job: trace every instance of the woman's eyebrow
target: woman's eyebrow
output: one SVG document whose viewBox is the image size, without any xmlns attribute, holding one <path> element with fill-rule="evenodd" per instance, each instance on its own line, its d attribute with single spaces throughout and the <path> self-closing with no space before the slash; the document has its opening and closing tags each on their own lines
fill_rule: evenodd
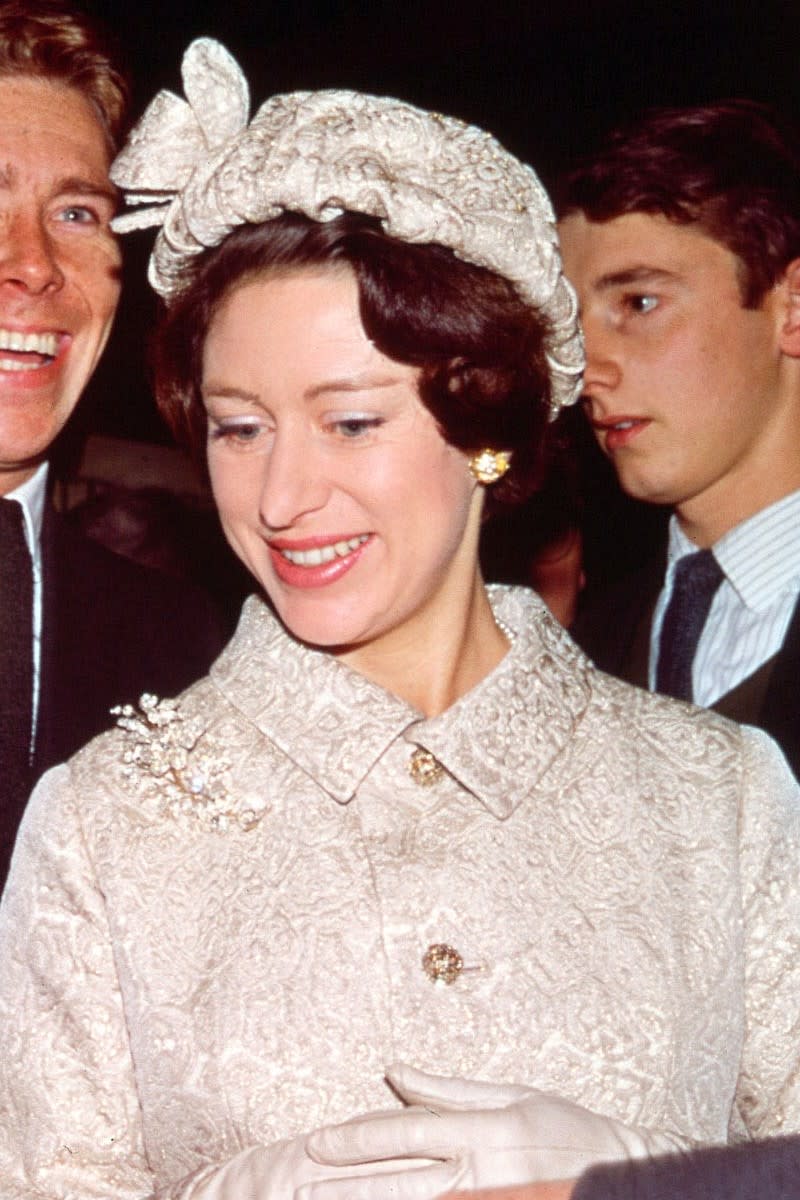
<svg viewBox="0 0 800 1200">
<path fill-rule="evenodd" d="M 357 393 L 391 388 L 404 381 L 400 375 L 365 375 L 363 376 L 351 376 L 340 378 L 334 378 L 312 386 L 305 393 L 306 399 L 315 399 L 328 393 Z"/>
<path fill-rule="evenodd" d="M 203 384 L 200 390 L 204 399 L 211 397 L 225 399 L 235 399 L 251 405 L 255 407 L 259 405 L 259 399 L 256 394 L 235 386 L 219 383 L 212 380 Z"/>
</svg>

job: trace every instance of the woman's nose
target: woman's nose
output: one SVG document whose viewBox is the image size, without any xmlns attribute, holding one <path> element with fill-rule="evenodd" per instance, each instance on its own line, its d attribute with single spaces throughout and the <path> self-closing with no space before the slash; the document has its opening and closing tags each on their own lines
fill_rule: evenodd
<svg viewBox="0 0 800 1200">
<path fill-rule="evenodd" d="M 325 506 L 331 490 L 324 468 L 324 457 L 314 445 L 312 439 L 278 431 L 275 435 L 270 451 L 265 461 L 265 469 L 260 500 L 260 514 L 263 525 L 270 531 L 290 529 L 304 517 L 321 509 Z"/>
</svg>

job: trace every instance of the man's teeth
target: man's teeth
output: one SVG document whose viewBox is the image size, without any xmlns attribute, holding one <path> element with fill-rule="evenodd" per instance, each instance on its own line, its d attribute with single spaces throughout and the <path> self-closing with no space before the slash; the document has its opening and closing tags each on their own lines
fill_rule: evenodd
<svg viewBox="0 0 800 1200">
<path fill-rule="evenodd" d="M 33 361 L 21 362 L 17 360 L 4 359 L 0 357 L 0 371 L 13 372 L 24 372 L 39 369 L 42 365 L 41 361 Z"/>
<path fill-rule="evenodd" d="M 58 335 L 54 333 L 24 333 L 17 331 L 0 329 L 0 349 L 15 352 L 31 352 L 50 357 L 55 357 L 58 347 Z"/>
<path fill-rule="evenodd" d="M 297 550 L 281 549 L 280 552 L 283 557 L 295 565 L 306 566 L 318 566 L 332 561 L 338 557 L 343 557 L 352 552 L 368 540 L 367 534 L 304 551 Z"/>
</svg>

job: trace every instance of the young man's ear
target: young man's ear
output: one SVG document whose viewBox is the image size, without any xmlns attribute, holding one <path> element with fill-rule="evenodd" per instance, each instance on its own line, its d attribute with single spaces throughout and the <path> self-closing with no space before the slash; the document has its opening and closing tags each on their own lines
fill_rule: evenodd
<svg viewBox="0 0 800 1200">
<path fill-rule="evenodd" d="M 800 358 L 800 257 L 790 262 L 784 274 L 781 284 L 786 290 L 786 306 L 784 310 L 783 324 L 780 333 L 780 347 L 783 353 L 791 357 Z"/>
</svg>

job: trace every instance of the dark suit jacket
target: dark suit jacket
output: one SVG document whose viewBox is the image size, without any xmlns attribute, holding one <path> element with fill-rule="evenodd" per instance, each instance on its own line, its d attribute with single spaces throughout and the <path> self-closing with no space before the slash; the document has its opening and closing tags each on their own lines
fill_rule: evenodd
<svg viewBox="0 0 800 1200">
<path fill-rule="evenodd" d="M 227 630 L 220 612 L 207 595 L 192 585 L 135 564 L 81 535 L 51 508 L 46 509 L 42 531 L 43 620 L 39 711 L 31 785 L 51 765 L 65 760 L 93 736 L 115 723 L 109 711 L 114 704 L 137 700 L 144 690 L 169 697 L 204 674 L 225 643 Z M 25 800 L 0 804 L 0 889 L 4 881 L 14 838 Z"/>
<path fill-rule="evenodd" d="M 783 1138 L 723 1147 L 712 1147 L 668 1157 L 646 1159 L 596 1166 L 583 1176 L 573 1192 L 573 1200 L 796 1200 L 800 1194 L 800 1138 Z"/>
<path fill-rule="evenodd" d="M 571 633 L 600 669 L 643 687 L 647 687 L 647 667 L 652 616 L 663 581 L 666 558 L 663 552 L 637 572 L 602 589 L 587 590 Z M 781 649 L 768 665 L 711 707 L 722 714 L 766 730 L 780 745 L 796 776 L 800 776 L 800 606 L 798 602 Z"/>
</svg>

